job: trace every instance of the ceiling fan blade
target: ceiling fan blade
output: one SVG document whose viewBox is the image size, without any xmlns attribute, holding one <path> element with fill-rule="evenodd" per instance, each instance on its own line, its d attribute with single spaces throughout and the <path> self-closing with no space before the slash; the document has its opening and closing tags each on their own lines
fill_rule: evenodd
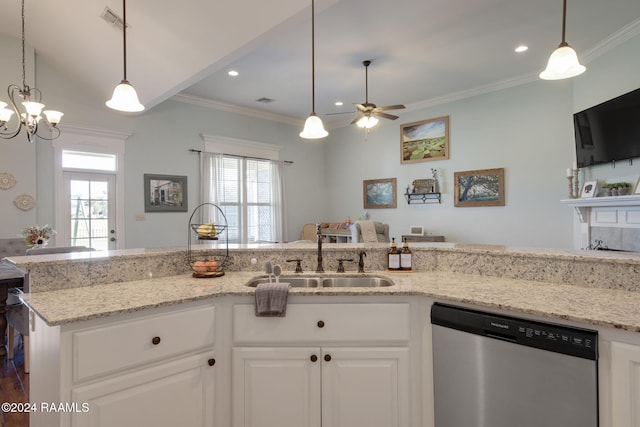
<svg viewBox="0 0 640 427">
<path fill-rule="evenodd" d="M 327 113 L 323 115 L 334 115 L 351 114 L 359 112 L 357 111 L 349 111 L 347 112 L 341 112 Z"/>
<path fill-rule="evenodd" d="M 394 105 L 379 107 L 377 107 L 377 110 L 382 111 L 387 110 L 402 109 L 406 108 L 405 106 L 401 104 L 396 104 L 398 105 Z"/>
<path fill-rule="evenodd" d="M 365 116 L 365 114 L 363 113 L 359 114 L 350 124 L 356 124 L 361 118 Z"/>
<path fill-rule="evenodd" d="M 362 111 L 366 111 L 367 109 L 367 108 L 366 104 L 361 104 L 356 103 L 352 104 L 359 110 Z"/>
<path fill-rule="evenodd" d="M 398 116 L 393 115 L 385 113 L 378 111 L 373 111 L 372 115 L 379 117 L 385 118 L 387 119 L 394 120 L 398 118 Z"/>
</svg>

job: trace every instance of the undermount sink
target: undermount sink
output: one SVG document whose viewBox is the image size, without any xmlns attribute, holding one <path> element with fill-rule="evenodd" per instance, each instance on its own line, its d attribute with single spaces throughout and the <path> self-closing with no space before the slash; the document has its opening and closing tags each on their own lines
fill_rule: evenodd
<svg viewBox="0 0 640 427">
<path fill-rule="evenodd" d="M 364 288 L 393 286 L 393 282 L 385 278 L 373 276 L 357 276 L 359 277 L 347 276 L 315 277 L 302 276 L 280 276 L 280 282 L 290 283 L 292 287 L 314 288 L 323 287 L 329 288 L 330 287 L 338 288 L 343 287 L 359 287 Z M 245 285 L 249 287 L 255 287 L 261 283 L 269 283 L 269 277 L 260 277 L 252 279 Z"/>
</svg>

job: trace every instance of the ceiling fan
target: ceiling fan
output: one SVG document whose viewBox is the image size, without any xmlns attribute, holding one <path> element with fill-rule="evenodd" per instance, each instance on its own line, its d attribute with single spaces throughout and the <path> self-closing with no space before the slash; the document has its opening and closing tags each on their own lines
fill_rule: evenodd
<svg viewBox="0 0 640 427">
<path fill-rule="evenodd" d="M 398 118 L 398 116 L 382 112 L 388 110 L 403 109 L 406 107 L 401 104 L 379 107 L 372 103 L 369 103 L 368 98 L 368 68 L 372 61 L 370 60 L 364 60 L 363 64 L 365 68 L 365 87 L 366 91 L 365 102 L 361 104 L 354 104 L 360 113 L 350 124 L 356 124 L 360 127 L 369 128 L 373 127 L 378 121 L 376 117 L 379 117 L 394 120 Z"/>
</svg>

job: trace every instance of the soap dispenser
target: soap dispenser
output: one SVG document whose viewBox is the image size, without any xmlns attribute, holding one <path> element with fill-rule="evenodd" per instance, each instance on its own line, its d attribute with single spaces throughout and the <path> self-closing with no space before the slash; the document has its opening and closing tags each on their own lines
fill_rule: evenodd
<svg viewBox="0 0 640 427">
<path fill-rule="evenodd" d="M 409 248 L 408 243 L 406 237 L 405 237 L 403 242 L 402 249 L 400 253 L 400 269 L 404 271 L 412 271 L 412 253 Z"/>
<path fill-rule="evenodd" d="M 400 252 L 397 247 L 397 245 L 394 238 L 392 238 L 392 242 L 390 248 L 388 252 L 388 270 L 395 271 L 400 270 Z"/>
</svg>

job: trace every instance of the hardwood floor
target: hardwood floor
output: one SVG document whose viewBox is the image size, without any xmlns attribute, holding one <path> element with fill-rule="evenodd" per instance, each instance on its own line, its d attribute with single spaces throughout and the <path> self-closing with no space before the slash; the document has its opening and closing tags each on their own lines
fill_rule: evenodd
<svg viewBox="0 0 640 427">
<path fill-rule="evenodd" d="M 8 402 L 11 403 L 25 403 L 29 401 L 29 374 L 24 373 L 24 355 L 22 346 L 22 342 L 20 339 L 20 345 L 15 352 L 14 359 L 10 360 L 4 355 L 0 360 L 0 403 Z M 5 412 L 0 409 L 0 426 L 5 427 L 29 427 L 29 417 L 27 412 Z"/>
</svg>

